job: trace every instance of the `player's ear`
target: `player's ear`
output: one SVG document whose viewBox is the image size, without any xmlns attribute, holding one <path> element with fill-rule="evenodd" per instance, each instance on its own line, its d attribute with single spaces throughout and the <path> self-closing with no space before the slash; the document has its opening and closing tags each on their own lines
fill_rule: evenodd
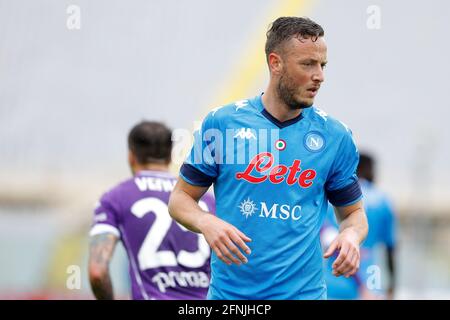
<svg viewBox="0 0 450 320">
<path fill-rule="evenodd" d="M 283 62 L 280 55 L 274 52 L 273 52 L 269 54 L 268 61 L 269 67 L 272 74 L 276 75 L 281 73 L 283 66 Z"/>
</svg>

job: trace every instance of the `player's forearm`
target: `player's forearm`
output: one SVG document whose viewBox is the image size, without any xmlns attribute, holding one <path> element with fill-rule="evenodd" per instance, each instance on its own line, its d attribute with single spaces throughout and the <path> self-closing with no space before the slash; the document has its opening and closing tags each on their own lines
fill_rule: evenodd
<svg viewBox="0 0 450 320">
<path fill-rule="evenodd" d="M 368 232 L 368 225 L 366 215 L 363 208 L 357 208 L 346 216 L 340 223 L 340 233 L 347 232 L 353 232 L 357 237 L 359 243 L 362 243 L 366 237 Z"/>
<path fill-rule="evenodd" d="M 100 300 L 110 300 L 114 299 L 113 289 L 109 271 L 109 264 L 113 254 L 115 246 L 118 240 L 117 236 L 110 233 L 103 233 L 92 237 L 90 243 L 89 268 L 89 278 L 92 290 L 96 298 Z"/>
<path fill-rule="evenodd" d="M 113 288 L 110 276 L 109 277 L 109 272 L 106 272 L 106 273 L 99 277 L 95 278 L 91 278 L 90 281 L 91 286 L 94 296 L 99 300 L 113 300 L 114 298 Z"/>
<path fill-rule="evenodd" d="M 169 205 L 169 212 L 171 217 L 190 230 L 197 233 L 201 233 L 200 226 L 200 221 L 203 216 L 208 213 L 202 210 L 198 203 L 188 194 L 182 190 L 178 189 L 173 191 L 170 198 Z"/>
</svg>

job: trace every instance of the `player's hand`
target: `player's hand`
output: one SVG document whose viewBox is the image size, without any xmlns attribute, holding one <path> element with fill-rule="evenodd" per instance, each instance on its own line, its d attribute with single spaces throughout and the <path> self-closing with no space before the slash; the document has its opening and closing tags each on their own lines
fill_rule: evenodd
<svg viewBox="0 0 450 320">
<path fill-rule="evenodd" d="M 247 263 L 247 259 L 241 251 L 241 250 L 248 254 L 252 252 L 245 242 L 249 242 L 252 240 L 235 227 L 212 214 L 203 214 L 199 223 L 199 228 L 208 243 L 219 259 L 229 265 L 233 263 L 240 265 L 243 263 Z"/>
<path fill-rule="evenodd" d="M 324 258 L 328 258 L 332 256 L 335 251 L 338 250 L 339 254 L 332 266 L 333 270 L 333 275 L 338 277 L 343 275 L 347 278 L 353 275 L 358 271 L 360 263 L 360 256 L 359 243 L 357 234 L 353 230 L 349 228 L 342 231 L 335 239 L 330 245 L 324 255 Z"/>
</svg>

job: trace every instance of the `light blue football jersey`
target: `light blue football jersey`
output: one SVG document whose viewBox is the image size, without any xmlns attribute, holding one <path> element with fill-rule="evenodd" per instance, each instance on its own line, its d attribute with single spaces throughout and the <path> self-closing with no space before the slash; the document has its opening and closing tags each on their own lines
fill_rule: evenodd
<svg viewBox="0 0 450 320">
<path fill-rule="evenodd" d="M 325 275 L 328 291 L 328 297 L 334 299 L 355 299 L 359 298 L 360 289 L 359 286 L 365 286 L 365 289 L 376 295 L 380 295 L 385 294 L 383 286 L 368 285 L 367 282 L 375 271 L 374 267 L 380 270 L 382 264 L 377 250 L 381 246 L 388 248 L 394 248 L 396 241 L 396 218 L 389 200 L 386 195 L 382 192 L 372 183 L 364 179 L 360 179 L 360 184 L 364 198 L 364 206 L 367 217 L 369 229 L 368 234 L 360 249 L 360 268 L 355 276 L 350 278 L 336 277 L 332 274 L 332 265 L 337 256 L 331 257 L 325 262 Z M 322 231 L 322 235 L 329 229 L 333 228 L 336 230 L 338 226 L 333 209 L 329 208 Z"/>
<path fill-rule="evenodd" d="M 372 183 L 361 178 L 360 183 L 364 198 L 364 205 L 367 217 L 369 227 L 369 231 L 367 236 L 361 247 L 361 258 L 360 271 L 368 289 L 372 294 L 382 295 L 386 294 L 386 277 L 380 277 L 382 285 L 378 285 L 369 279 L 374 278 L 375 271 L 381 274 L 386 270 L 387 262 L 384 258 L 382 248 L 387 249 L 394 248 L 396 244 L 396 217 L 389 199 L 383 192 Z M 367 286 L 367 282 L 372 283 Z"/>
<path fill-rule="evenodd" d="M 225 264 L 213 253 L 211 259 L 211 280 L 208 299 L 326 299 L 326 289 L 322 266 L 322 254 L 319 233 L 330 200 L 333 205 L 344 206 L 356 203 L 362 196 L 355 172 L 359 158 L 359 154 L 350 130 L 342 123 L 330 117 L 324 112 L 314 107 L 304 109 L 298 117 L 281 123 L 266 111 L 260 95 L 252 99 L 244 100 L 212 110 L 204 119 L 201 129 L 195 133 L 194 145 L 180 172 L 180 176 L 189 184 L 200 186 L 214 185 L 216 201 L 216 215 L 239 229 L 253 240 L 248 244 L 252 251 L 248 258 L 248 263 L 238 266 Z"/>
<path fill-rule="evenodd" d="M 386 195 L 382 192 L 372 183 L 366 180 L 362 179 L 360 181 L 361 188 L 365 198 L 364 205 L 367 216 L 369 227 L 370 229 L 366 238 L 362 245 L 363 248 L 373 250 L 376 246 L 381 245 L 391 248 L 395 246 L 396 238 L 396 218 L 389 199 Z"/>
</svg>

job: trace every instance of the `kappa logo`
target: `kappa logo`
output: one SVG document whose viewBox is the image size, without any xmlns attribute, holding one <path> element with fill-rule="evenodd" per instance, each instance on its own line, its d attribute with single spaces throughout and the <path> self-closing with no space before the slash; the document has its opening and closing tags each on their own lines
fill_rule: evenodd
<svg viewBox="0 0 450 320">
<path fill-rule="evenodd" d="M 238 137 L 242 139 L 257 139 L 255 135 L 251 130 L 250 128 L 242 128 L 238 130 L 234 136 L 234 138 L 236 138 Z"/>
<path fill-rule="evenodd" d="M 236 105 L 235 111 L 237 111 L 242 108 L 246 107 L 248 104 L 248 100 L 242 100 L 235 102 L 235 107 Z"/>
<path fill-rule="evenodd" d="M 324 111 L 318 108 L 314 108 L 315 113 L 317 114 L 325 120 L 323 121 L 327 121 L 328 120 L 327 118 L 328 114 Z"/>
</svg>

